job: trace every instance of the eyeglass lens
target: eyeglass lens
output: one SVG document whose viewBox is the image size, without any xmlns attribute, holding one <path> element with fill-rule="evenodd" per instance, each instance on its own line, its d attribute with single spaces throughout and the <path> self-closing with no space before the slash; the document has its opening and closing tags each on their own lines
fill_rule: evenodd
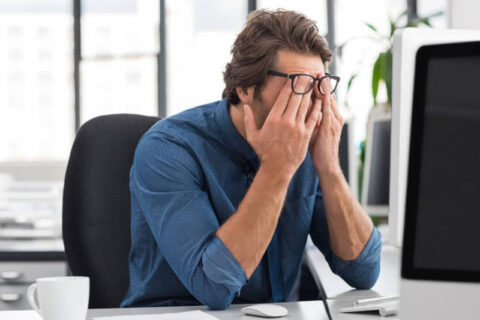
<svg viewBox="0 0 480 320">
<path fill-rule="evenodd" d="M 310 91 L 313 87 L 313 82 L 315 78 L 309 75 L 297 75 L 294 79 L 292 86 L 293 91 L 298 94 L 304 94 Z M 317 85 L 320 93 L 324 94 L 327 92 L 333 93 L 335 91 L 337 84 L 337 80 L 328 76 L 323 78 L 321 82 L 317 81 Z"/>
<path fill-rule="evenodd" d="M 304 94 L 308 92 L 313 88 L 313 84 L 314 78 L 310 76 L 306 75 L 297 75 L 293 80 L 292 85 L 292 89 L 295 93 L 300 94 Z"/>
</svg>

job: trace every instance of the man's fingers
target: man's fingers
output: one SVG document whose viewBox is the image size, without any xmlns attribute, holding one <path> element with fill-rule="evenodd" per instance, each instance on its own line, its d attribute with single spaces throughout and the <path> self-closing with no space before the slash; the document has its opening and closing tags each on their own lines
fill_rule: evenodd
<svg viewBox="0 0 480 320">
<path fill-rule="evenodd" d="M 251 137 L 255 136 L 258 130 L 256 124 L 254 115 L 252 110 L 250 106 L 246 104 L 244 106 L 244 121 L 247 137 Z"/>
<path fill-rule="evenodd" d="M 285 117 L 293 121 L 295 121 L 300 104 L 304 95 L 293 93 L 291 96 L 284 114 L 284 118 Z M 300 92 L 304 91 L 311 85 L 312 81 L 309 77 L 296 77 L 294 84 L 295 91 Z"/>
<path fill-rule="evenodd" d="M 317 82 L 314 86 L 313 90 L 316 98 L 318 99 L 322 99 L 323 97 L 323 96 L 320 91 L 318 85 L 318 84 Z M 323 75 L 319 73 L 318 75 L 317 73 L 317 78 L 321 78 L 322 76 Z"/>
<path fill-rule="evenodd" d="M 321 123 L 322 119 L 323 111 L 323 96 L 320 92 L 318 85 L 315 85 L 313 90 L 315 95 L 315 101 L 318 101 L 320 104 L 320 114 L 317 121 L 316 126 L 317 127 L 319 127 Z M 320 72 L 318 75 L 317 73 L 317 78 L 321 78 L 322 76 L 322 74 Z"/>
<path fill-rule="evenodd" d="M 308 110 L 310 106 L 310 102 L 312 101 L 312 97 L 311 99 L 313 89 L 306 94 L 303 95 L 301 101 L 300 106 L 297 113 L 296 120 L 299 123 L 305 123 Z"/>
<path fill-rule="evenodd" d="M 325 92 L 324 96 L 323 94 L 322 113 L 322 122 L 329 124 L 333 115 L 332 113 L 331 106 L 330 94 L 329 92 Z"/>
<path fill-rule="evenodd" d="M 330 99 L 331 107 L 331 108 L 336 119 L 342 127 L 344 121 L 342 116 L 340 114 L 338 109 L 336 105 L 336 98 L 335 94 L 332 94 Z"/>
<path fill-rule="evenodd" d="M 329 78 L 323 78 L 320 85 L 323 93 L 325 93 L 324 94 L 328 92 L 329 94 L 332 90 L 332 88 L 331 83 Z"/>
<path fill-rule="evenodd" d="M 289 102 L 291 94 L 292 94 L 291 85 L 291 79 L 287 79 L 286 83 L 285 83 L 272 108 L 269 114 L 269 116 L 282 116 L 285 111 Z"/>
<path fill-rule="evenodd" d="M 310 115 L 308 117 L 306 124 L 307 131 L 311 134 L 317 125 L 321 121 L 322 115 L 322 103 L 321 99 L 315 99 Z"/>
</svg>

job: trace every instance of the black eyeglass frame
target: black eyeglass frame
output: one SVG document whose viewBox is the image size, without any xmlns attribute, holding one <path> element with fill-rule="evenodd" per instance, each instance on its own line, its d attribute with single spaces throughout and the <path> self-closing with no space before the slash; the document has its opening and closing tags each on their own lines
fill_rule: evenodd
<svg viewBox="0 0 480 320">
<path fill-rule="evenodd" d="M 335 87 L 331 90 L 330 94 L 334 93 L 337 87 L 340 80 L 340 76 L 335 76 L 328 73 L 326 73 L 324 77 L 318 78 L 313 76 L 309 74 L 297 73 L 299 74 L 288 74 L 273 70 L 268 70 L 266 74 L 276 76 L 287 78 L 292 80 L 291 84 L 291 88 L 293 92 L 297 94 L 302 95 L 306 94 L 312 90 L 315 84 L 315 81 L 318 81 L 318 88 L 319 92 L 323 95 L 321 88 L 321 83 L 324 79 L 328 78 L 336 80 L 336 82 Z M 297 76 L 308 76 L 312 78 L 312 82 L 309 88 L 309 89 L 304 92 L 297 92 L 294 87 L 294 81 Z"/>
</svg>

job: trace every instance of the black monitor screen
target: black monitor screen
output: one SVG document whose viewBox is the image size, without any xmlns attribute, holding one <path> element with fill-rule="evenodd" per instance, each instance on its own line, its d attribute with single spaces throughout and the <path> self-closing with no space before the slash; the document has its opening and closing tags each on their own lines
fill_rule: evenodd
<svg viewBox="0 0 480 320">
<path fill-rule="evenodd" d="M 389 202 L 390 153 L 391 121 L 389 118 L 388 120 L 376 121 L 373 122 L 373 127 L 372 140 L 367 142 L 372 144 L 371 146 L 372 150 L 369 161 L 370 161 L 370 169 L 367 199 L 367 205 L 388 206 Z"/>
<path fill-rule="evenodd" d="M 350 125 L 347 121 L 342 129 L 339 145 L 339 155 L 340 165 L 346 179 L 349 183 L 351 182 L 349 176 L 350 172 L 349 168 L 349 152 L 350 148 L 349 144 L 351 143 L 349 140 L 349 135 Z"/>
<path fill-rule="evenodd" d="M 467 43 L 427 46 L 420 49 L 417 56 L 412 123 L 406 214 L 404 254 L 404 266 L 412 277 L 446 280 L 480 280 L 480 173 L 480 43 Z"/>
</svg>

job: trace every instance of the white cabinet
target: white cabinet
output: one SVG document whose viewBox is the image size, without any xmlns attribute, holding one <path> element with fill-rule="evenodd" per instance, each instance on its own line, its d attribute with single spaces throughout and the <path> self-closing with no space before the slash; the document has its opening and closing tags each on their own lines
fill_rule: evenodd
<svg viewBox="0 0 480 320">
<path fill-rule="evenodd" d="M 0 261 L 0 310 L 22 310 L 31 309 L 28 303 L 26 296 L 28 286 L 35 281 L 35 279 L 42 277 L 65 276 L 67 275 L 67 263 L 64 261 L 48 261 L 44 262 L 34 261 L 21 261 L 17 262 L 11 261 Z"/>
</svg>

